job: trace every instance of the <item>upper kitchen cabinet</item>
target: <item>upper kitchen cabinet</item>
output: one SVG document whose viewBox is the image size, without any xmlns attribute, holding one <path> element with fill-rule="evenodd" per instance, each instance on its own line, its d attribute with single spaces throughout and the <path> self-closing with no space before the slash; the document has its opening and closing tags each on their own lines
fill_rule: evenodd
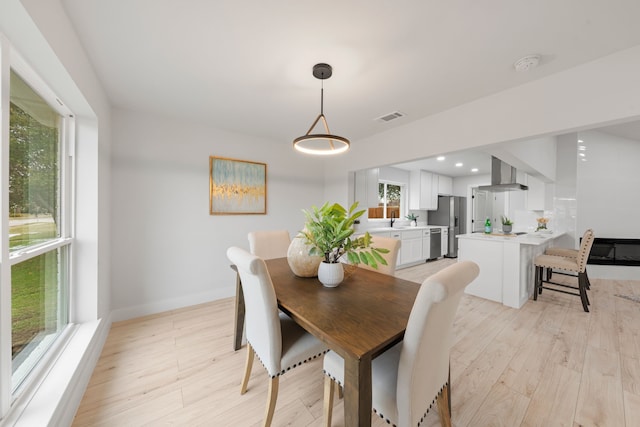
<svg viewBox="0 0 640 427">
<path fill-rule="evenodd" d="M 448 176 L 440 175 L 436 175 L 434 173 L 434 177 L 437 177 L 438 182 L 438 195 L 453 195 L 453 178 Z"/>
<path fill-rule="evenodd" d="M 531 175 L 527 175 L 527 182 L 528 190 L 526 193 L 526 198 L 527 210 L 536 211 L 541 211 L 545 210 L 545 183 L 541 180 Z"/>
<path fill-rule="evenodd" d="M 409 193 L 409 208 L 413 210 L 437 210 L 438 192 L 438 175 L 422 170 L 414 170 L 410 172 Z"/>
<path fill-rule="evenodd" d="M 355 201 L 359 202 L 359 207 L 364 208 L 377 207 L 379 203 L 378 187 L 379 177 L 379 168 L 373 168 L 371 169 L 355 171 Z"/>
</svg>

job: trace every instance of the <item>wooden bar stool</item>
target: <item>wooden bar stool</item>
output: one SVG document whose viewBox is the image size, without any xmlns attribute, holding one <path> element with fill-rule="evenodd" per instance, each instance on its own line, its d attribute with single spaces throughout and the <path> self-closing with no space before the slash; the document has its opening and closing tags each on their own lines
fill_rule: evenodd
<svg viewBox="0 0 640 427">
<path fill-rule="evenodd" d="M 558 247 L 550 247 L 545 251 L 545 255 L 551 255 L 565 257 L 575 259 L 577 258 L 579 253 L 579 249 L 574 249 Z M 585 239 L 589 235 L 594 236 L 593 229 L 587 229 L 584 234 L 581 241 Z M 590 288 L 590 283 L 587 272 L 585 266 L 585 271 L 586 289 L 589 290 Z M 551 269 L 547 269 L 547 280 L 551 280 L 552 273 L 553 273 Z"/>
<path fill-rule="evenodd" d="M 586 275 L 586 265 L 593 242 L 594 238 L 593 232 L 586 233 L 582 240 L 580 248 L 575 258 L 546 254 L 536 257 L 534 262 L 535 266 L 534 300 L 537 300 L 537 296 L 545 289 L 572 295 L 580 296 L 583 308 L 585 312 L 589 312 L 588 305 L 590 305 L 587 294 L 588 279 Z M 577 276 L 578 281 L 578 285 L 574 286 L 562 283 L 554 282 L 550 280 L 552 273 L 567 275 L 572 276 Z M 577 293 L 565 290 L 559 288 L 568 288 L 578 291 Z M 544 284 L 554 285 L 553 287 L 545 286 Z M 544 274 L 546 269 L 548 274 Z"/>
</svg>

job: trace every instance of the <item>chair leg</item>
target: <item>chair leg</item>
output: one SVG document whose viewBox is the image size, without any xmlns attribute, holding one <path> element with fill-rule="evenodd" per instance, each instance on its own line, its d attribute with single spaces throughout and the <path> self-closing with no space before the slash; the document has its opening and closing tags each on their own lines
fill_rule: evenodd
<svg viewBox="0 0 640 427">
<path fill-rule="evenodd" d="M 268 394 L 268 399 L 263 426 L 268 427 L 271 425 L 275 409 L 277 399 L 279 384 L 279 377 L 275 377 L 270 379 Z"/>
<path fill-rule="evenodd" d="M 449 411 L 448 401 L 449 399 L 448 395 L 449 395 L 448 385 L 447 383 L 437 397 L 437 402 L 438 410 L 440 417 L 442 427 L 451 427 L 451 415 Z"/>
<path fill-rule="evenodd" d="M 329 376 L 325 376 L 324 385 L 324 394 L 323 413 L 324 427 L 330 427 L 331 425 L 333 404 L 334 393 L 335 387 L 333 386 L 338 384 Z"/>
<path fill-rule="evenodd" d="M 583 308 L 585 312 L 589 312 L 588 306 L 589 304 L 588 298 L 586 294 L 585 273 L 578 273 L 578 286 L 581 299 Z"/>
<path fill-rule="evenodd" d="M 551 281 L 553 270 L 552 268 L 547 268 L 546 273 L 546 279 L 547 281 Z"/>
<path fill-rule="evenodd" d="M 449 413 L 450 414 L 452 413 L 451 402 L 451 397 L 452 393 L 451 386 L 451 375 L 450 360 L 449 362 L 448 377 L 447 382 L 448 388 L 447 397 L 447 401 Z"/>
<path fill-rule="evenodd" d="M 242 381 L 240 394 L 242 395 L 246 393 L 248 383 L 252 368 L 254 357 L 254 350 L 250 344 L 247 344 L 247 355 L 245 367 L 245 372 Z"/>
<path fill-rule="evenodd" d="M 338 393 L 338 397 L 339 399 L 343 399 L 344 395 L 343 394 L 343 389 L 336 381 L 335 383 L 335 387 Z"/>
<path fill-rule="evenodd" d="M 589 300 L 587 291 L 588 289 L 588 278 L 586 275 L 586 270 L 583 279 L 582 278 L 583 282 L 584 296 L 588 307 L 590 304 L 590 300 Z M 578 281 L 580 281 L 580 279 L 578 276 Z M 580 282 L 579 284 L 579 289 L 580 287 Z"/>
<path fill-rule="evenodd" d="M 539 283 L 540 275 L 540 267 L 536 266 L 535 267 L 534 287 L 533 297 L 534 301 L 537 301 Z"/>
<path fill-rule="evenodd" d="M 585 280 L 586 285 L 586 289 L 589 290 L 590 290 L 590 282 L 587 274 L 586 267 L 585 270 L 585 276 L 586 282 Z"/>
</svg>

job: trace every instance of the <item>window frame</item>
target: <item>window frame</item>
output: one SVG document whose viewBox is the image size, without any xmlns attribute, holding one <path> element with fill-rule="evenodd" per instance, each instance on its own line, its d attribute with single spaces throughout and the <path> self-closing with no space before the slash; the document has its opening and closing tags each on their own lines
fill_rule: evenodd
<svg viewBox="0 0 640 427">
<path fill-rule="evenodd" d="M 0 294 L 0 420 L 4 419 L 13 407 L 24 406 L 44 379 L 47 373 L 73 334 L 74 329 L 72 308 L 73 270 L 73 245 L 75 230 L 75 146 L 76 132 L 75 117 L 68 108 L 53 92 L 45 82 L 22 58 L 15 50 L 4 35 L 0 33 L 0 213 Z M 59 169 L 59 237 L 31 246 L 11 251 L 9 246 L 9 156 L 10 138 L 9 133 L 10 75 L 12 70 L 23 80 L 61 116 L 59 131 L 59 151 L 58 155 Z M 50 341 L 52 342 L 42 354 L 34 354 L 38 359 L 20 384 L 12 385 L 12 351 L 11 347 L 12 333 L 11 312 L 12 308 L 11 281 L 11 268 L 19 263 L 53 251 L 59 251 L 59 269 L 60 282 L 64 287 L 65 301 L 58 301 L 58 308 L 66 311 L 66 322 Z"/>
<path fill-rule="evenodd" d="M 400 212 L 399 217 L 402 217 L 406 215 L 408 203 L 407 196 L 407 184 L 402 182 L 395 181 L 383 179 L 378 179 L 378 185 L 383 184 L 385 189 L 384 194 L 383 218 L 370 218 L 369 221 L 388 221 L 390 218 L 386 216 L 387 199 L 386 201 L 387 187 L 388 185 L 392 185 L 399 186 L 401 190 L 400 201 L 400 206 L 399 204 Z"/>
</svg>

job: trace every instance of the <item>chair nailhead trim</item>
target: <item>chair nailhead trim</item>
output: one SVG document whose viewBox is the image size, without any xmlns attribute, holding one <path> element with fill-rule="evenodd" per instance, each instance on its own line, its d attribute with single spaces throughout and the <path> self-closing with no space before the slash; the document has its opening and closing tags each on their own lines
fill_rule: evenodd
<svg viewBox="0 0 640 427">
<path fill-rule="evenodd" d="M 434 406 L 432 405 L 436 402 L 436 398 L 434 398 L 431 403 L 428 407 L 420 420 L 417 425 L 417 427 L 421 426 L 430 410 Z M 375 408 L 373 408 L 373 411 L 388 424 L 392 425 L 394 427 L 398 427 L 394 424 L 380 412 Z M 341 387 L 344 385 L 340 382 L 334 376 L 330 375 L 327 371 L 323 369 L 324 374 L 329 377 L 334 381 Z M 441 388 L 438 394 L 442 393 L 444 387 L 449 385 L 447 381 Z"/>
<path fill-rule="evenodd" d="M 275 375 L 273 375 L 269 374 L 269 375 L 271 379 L 275 378 L 296 367 L 315 359 L 322 356 L 330 350 L 327 349 L 320 353 L 304 360 L 293 364 L 293 365 L 281 370 L 280 372 Z M 260 358 L 258 354 L 254 352 L 255 356 L 256 356 L 265 369 L 269 373 L 268 370 L 263 362 Z"/>
</svg>

